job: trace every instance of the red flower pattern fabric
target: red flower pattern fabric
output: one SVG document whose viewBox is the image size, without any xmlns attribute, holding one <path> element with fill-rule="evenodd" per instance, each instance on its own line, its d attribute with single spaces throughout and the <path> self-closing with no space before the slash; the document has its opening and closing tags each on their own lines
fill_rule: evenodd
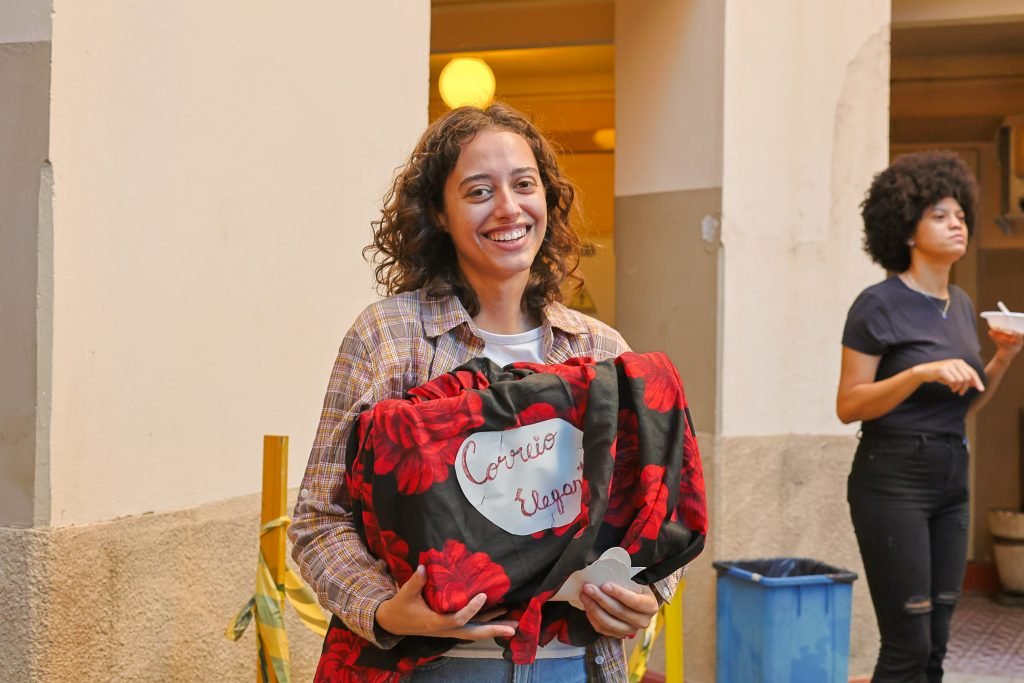
<svg viewBox="0 0 1024 683">
<path fill-rule="evenodd" d="M 405 400 L 379 402 L 361 415 L 346 457 L 352 512 L 371 552 L 384 561 L 400 585 L 409 579 L 417 563 L 426 566 L 425 600 L 436 611 L 448 613 L 462 609 L 475 594 L 486 593 L 488 605 L 507 609 L 504 617 L 519 623 L 514 637 L 499 641 L 513 663 L 533 662 L 538 647 L 554 639 L 582 647 L 598 637 L 583 612 L 565 603 L 548 600 L 571 573 L 586 566 L 614 545 L 629 551 L 632 565 L 646 567 L 633 580 L 649 584 L 670 574 L 700 553 L 707 530 L 705 491 L 698 445 L 679 376 L 664 354 L 628 354 L 598 363 L 582 357 L 557 366 L 517 363 L 502 369 L 480 358 L 409 392 Z M 498 432 L 534 425 L 556 418 L 566 420 L 582 431 L 583 465 L 579 474 L 581 510 L 570 523 L 522 536 L 510 534 L 487 519 L 465 497 L 454 469 L 460 443 L 478 431 Z M 406 636 L 393 649 L 381 650 L 360 639 L 336 617 L 331 621 L 316 681 L 392 683 L 416 667 L 443 655 L 457 640 Z"/>
<path fill-rule="evenodd" d="M 679 490 L 679 501 L 674 511 L 681 517 L 685 526 L 702 535 L 706 535 L 708 530 L 708 515 L 706 503 L 706 492 L 701 462 L 699 457 L 690 457 L 683 460 Z M 691 430 L 686 433 L 686 441 L 684 445 L 684 452 L 696 453 L 698 449 L 696 436 Z"/>
<path fill-rule="evenodd" d="M 494 606 L 509 591 L 510 581 L 503 568 L 482 552 L 472 552 L 464 544 L 449 538 L 441 550 L 430 549 L 420 554 L 420 563 L 425 567 L 428 580 L 423 593 L 425 602 L 436 612 L 449 613 L 463 609 L 476 594 L 484 593 L 488 596 L 485 606 Z"/>
<path fill-rule="evenodd" d="M 639 498 L 642 502 L 622 542 L 622 546 L 632 554 L 638 552 L 643 540 L 655 541 L 668 515 L 668 506 L 669 490 L 664 480 L 665 468 L 658 465 L 646 465 L 640 473 Z"/>
<path fill-rule="evenodd" d="M 355 666 L 357 660 L 364 649 L 373 646 L 347 629 L 332 628 L 327 632 L 321 657 L 314 678 L 314 683 L 398 683 L 402 677 L 399 672 L 364 668 Z"/>
<path fill-rule="evenodd" d="M 384 409 L 362 414 L 361 420 L 370 415 L 377 416 L 387 438 L 377 440 L 377 454 L 374 467 L 375 474 L 387 474 L 395 470 L 400 492 L 407 494 L 423 493 L 435 483 L 446 480 L 459 446 L 452 438 L 482 424 L 481 400 L 478 394 L 466 392 L 452 398 L 445 398 L 411 404 L 403 401 L 385 401 Z"/>
<path fill-rule="evenodd" d="M 659 412 L 665 412 L 675 409 L 682 409 L 685 404 L 681 381 L 675 368 L 666 356 L 660 353 L 635 354 L 637 357 L 625 367 L 626 376 L 632 379 L 641 379 L 644 383 L 643 399 L 647 408 Z"/>
<path fill-rule="evenodd" d="M 527 608 L 519 618 L 516 633 L 511 639 L 510 646 L 513 662 L 534 662 L 541 631 L 542 609 L 544 601 L 535 596 L 530 602 Z"/>
<path fill-rule="evenodd" d="M 618 433 L 612 448 L 614 464 L 610 486 L 608 507 L 604 519 L 605 523 L 623 528 L 627 528 L 637 509 L 644 502 L 640 498 L 641 491 L 637 485 L 638 471 L 636 464 L 640 458 L 639 443 L 637 432 L 638 423 L 636 411 L 624 409 L 619 411 Z"/>
</svg>

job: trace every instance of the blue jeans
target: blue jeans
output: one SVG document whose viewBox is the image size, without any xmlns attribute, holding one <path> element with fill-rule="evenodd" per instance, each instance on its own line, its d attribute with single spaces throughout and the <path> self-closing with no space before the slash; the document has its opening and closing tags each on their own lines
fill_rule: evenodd
<svg viewBox="0 0 1024 683">
<path fill-rule="evenodd" d="M 951 435 L 865 436 L 858 447 L 848 482 L 848 501 L 881 636 L 880 652 L 872 683 L 937 683 L 942 680 L 951 617 L 961 589 L 966 563 L 968 523 L 968 454 L 965 439 Z"/>
<path fill-rule="evenodd" d="M 423 666 L 414 671 L 410 679 L 411 683 L 585 683 L 586 677 L 584 658 L 579 657 L 537 659 L 533 664 L 523 665 L 516 665 L 503 659 L 483 659 L 446 657 Z"/>
</svg>

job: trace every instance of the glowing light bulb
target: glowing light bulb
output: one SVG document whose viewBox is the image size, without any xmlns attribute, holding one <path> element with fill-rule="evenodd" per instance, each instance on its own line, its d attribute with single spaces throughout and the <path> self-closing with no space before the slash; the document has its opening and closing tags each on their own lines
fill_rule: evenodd
<svg viewBox="0 0 1024 683">
<path fill-rule="evenodd" d="M 438 86 L 443 101 L 452 109 L 462 106 L 486 107 L 494 98 L 496 82 L 492 69 L 481 59 L 473 57 L 457 57 L 448 62 L 440 73 Z"/>
</svg>

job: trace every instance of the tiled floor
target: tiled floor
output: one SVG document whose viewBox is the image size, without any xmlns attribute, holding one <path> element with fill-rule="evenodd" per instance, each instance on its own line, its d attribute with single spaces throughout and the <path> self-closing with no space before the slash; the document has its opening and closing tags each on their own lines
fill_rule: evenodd
<svg viewBox="0 0 1024 683">
<path fill-rule="evenodd" d="M 1005 607 L 984 596 L 968 595 L 962 598 L 954 614 L 949 649 L 945 665 L 946 673 L 945 683 L 1024 683 L 1024 608 Z"/>
</svg>

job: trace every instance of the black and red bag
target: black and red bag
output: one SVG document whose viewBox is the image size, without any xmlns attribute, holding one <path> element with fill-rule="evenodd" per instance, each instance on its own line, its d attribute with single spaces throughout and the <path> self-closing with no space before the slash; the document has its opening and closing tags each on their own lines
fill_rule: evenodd
<svg viewBox="0 0 1024 683">
<path fill-rule="evenodd" d="M 425 601 L 437 612 L 457 612 L 477 593 L 487 593 L 486 610 L 497 605 L 509 611 L 501 618 L 519 621 L 514 637 L 500 641 L 507 658 L 518 664 L 533 662 L 537 648 L 555 639 L 581 647 L 599 638 L 583 612 L 562 601 L 549 600 L 572 573 L 595 561 L 606 549 L 617 546 L 628 551 L 633 567 L 645 567 L 633 580 L 646 585 L 666 577 L 700 554 L 707 531 L 707 510 L 699 450 L 679 375 L 663 353 L 629 354 L 598 363 L 584 357 L 555 365 L 516 363 L 503 370 L 489 360 L 479 358 L 408 392 L 404 399 L 380 401 L 360 415 L 348 448 L 346 477 L 353 515 L 370 552 L 385 561 L 400 585 L 409 579 L 418 564 L 426 567 Z M 420 664 L 442 655 L 460 640 L 405 636 L 393 649 L 381 650 L 354 634 L 336 617 L 332 619 L 315 681 L 396 681 Z"/>
</svg>

